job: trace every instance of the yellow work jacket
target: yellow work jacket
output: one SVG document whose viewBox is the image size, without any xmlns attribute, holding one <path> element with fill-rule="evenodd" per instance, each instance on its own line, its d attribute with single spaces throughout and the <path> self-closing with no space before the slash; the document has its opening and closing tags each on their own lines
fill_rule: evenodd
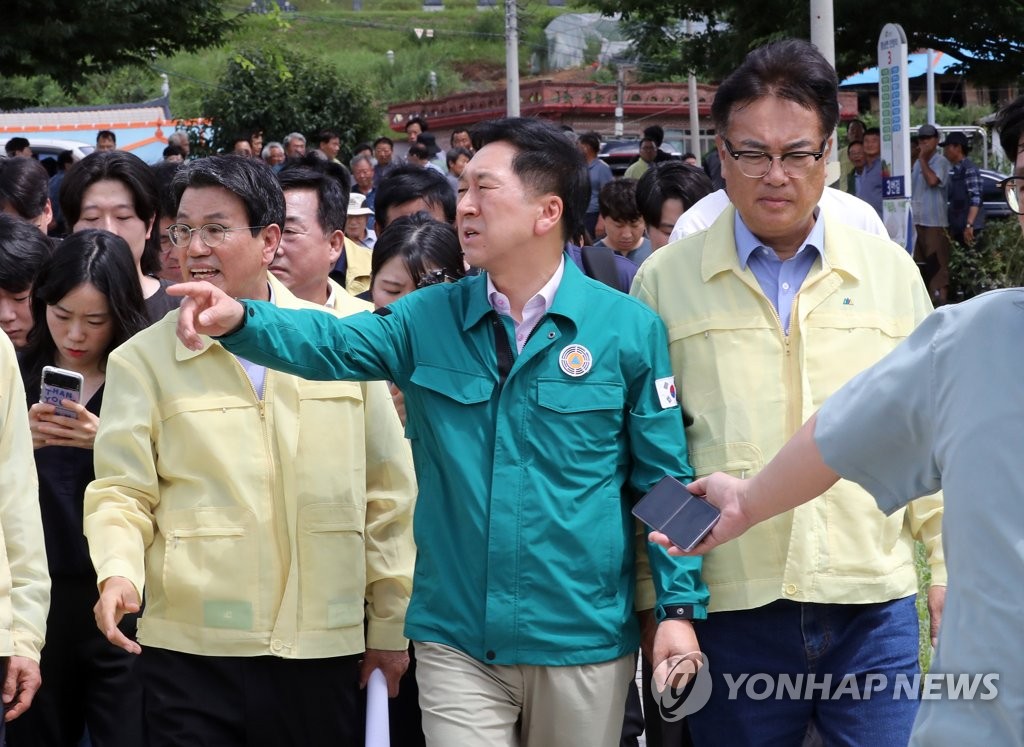
<svg viewBox="0 0 1024 747">
<path fill-rule="evenodd" d="M 50 584 L 39 503 L 37 478 L 23 385 L 12 344 L 5 334 L 0 333 L 0 657 L 15 655 L 39 661 L 44 641 L 50 594 Z"/>
<path fill-rule="evenodd" d="M 740 267 L 734 236 L 735 208 L 731 205 L 709 229 L 658 250 L 641 266 L 631 291 L 658 312 L 668 329 L 671 360 L 684 417 L 690 461 L 698 477 L 720 470 L 743 478 L 755 475 L 835 390 L 895 348 L 932 309 L 918 269 L 906 252 L 893 243 L 837 223 L 824 211 L 824 264 L 819 256 L 794 299 L 788 336 L 750 269 Z M 711 597 L 710 612 L 757 608 L 778 599 L 825 603 L 873 603 L 904 597 L 917 592 L 913 538 L 925 542 L 935 584 L 946 583 L 941 542 L 942 494 L 916 500 L 906 509 L 886 518 L 870 495 L 853 482 L 841 481 L 822 496 L 798 508 L 757 525 L 740 538 L 710 552 L 702 569 Z"/>
<path fill-rule="evenodd" d="M 367 648 L 405 650 L 403 629 L 414 564 L 412 526 L 415 486 L 410 452 L 385 383 L 312 382 L 267 369 L 261 399 L 238 359 L 210 338 L 199 352 L 187 349 L 175 337 L 177 310 L 111 353 L 95 454 L 96 478 L 85 494 L 85 530 L 99 581 L 121 575 L 146 592 L 146 608 L 139 625 L 139 643 L 195 654 L 230 656 L 274 655 L 286 658 L 321 658 L 362 652 L 364 611 L 368 621 Z M 322 308 L 298 300 L 271 276 L 276 303 L 285 308 Z M 342 317 L 366 305 L 342 294 L 334 313 Z"/>
<path fill-rule="evenodd" d="M 351 296 L 356 296 L 370 289 L 372 255 L 372 251 L 346 237 L 344 243 L 347 262 L 345 289 Z"/>
</svg>

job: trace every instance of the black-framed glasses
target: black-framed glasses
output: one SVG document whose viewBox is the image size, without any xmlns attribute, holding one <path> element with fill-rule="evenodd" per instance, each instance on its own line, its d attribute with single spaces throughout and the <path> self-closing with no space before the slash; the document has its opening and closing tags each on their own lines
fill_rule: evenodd
<svg viewBox="0 0 1024 747">
<path fill-rule="evenodd" d="M 750 178 L 762 178 L 770 172 L 773 161 L 778 160 L 784 173 L 791 178 L 805 178 L 824 155 L 828 140 L 827 136 L 822 142 L 819 150 L 815 152 L 807 151 L 793 151 L 774 156 L 765 152 L 752 150 L 744 151 L 735 151 L 728 139 L 722 138 L 728 153 L 736 162 L 741 173 Z"/>
<path fill-rule="evenodd" d="M 1022 193 L 1024 193 L 1024 177 L 1019 177 L 1011 176 L 999 182 L 997 186 L 1003 191 L 1003 195 L 1006 202 L 1011 211 L 1018 215 L 1024 214 L 1024 207 L 1022 207 Z"/>
<path fill-rule="evenodd" d="M 176 223 L 168 226 L 167 233 L 171 241 L 177 248 L 186 248 L 190 245 L 193 233 L 198 232 L 200 240 L 206 247 L 211 248 L 218 246 L 224 242 L 229 232 L 261 229 L 267 226 L 254 226 L 231 228 L 216 224 L 207 224 L 195 229 L 183 223 Z"/>
<path fill-rule="evenodd" d="M 442 269 L 428 271 L 421 275 L 416 284 L 416 288 L 419 289 L 436 284 L 449 283 L 455 283 L 457 279 L 449 275 Z"/>
</svg>

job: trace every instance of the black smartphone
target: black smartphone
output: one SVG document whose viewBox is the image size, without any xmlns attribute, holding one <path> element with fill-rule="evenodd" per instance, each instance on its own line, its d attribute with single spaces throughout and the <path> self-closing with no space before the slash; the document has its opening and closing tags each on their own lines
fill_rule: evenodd
<svg viewBox="0 0 1024 747">
<path fill-rule="evenodd" d="M 80 404 L 84 380 L 82 375 L 76 372 L 52 366 L 45 366 L 42 371 L 41 382 L 40 402 L 47 404 L 53 404 L 56 408 L 55 414 L 66 417 L 78 419 L 77 413 L 62 406 L 63 400 L 70 400 Z"/>
<path fill-rule="evenodd" d="M 711 530 L 720 518 L 720 511 L 707 501 L 690 493 L 684 484 L 670 476 L 666 476 L 633 506 L 632 513 L 651 528 L 664 534 L 677 546 L 686 551 L 692 550 Z"/>
</svg>

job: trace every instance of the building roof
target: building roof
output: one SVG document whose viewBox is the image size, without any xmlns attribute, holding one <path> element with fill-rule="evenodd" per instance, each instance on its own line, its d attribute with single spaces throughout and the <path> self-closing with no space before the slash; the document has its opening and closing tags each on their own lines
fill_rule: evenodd
<svg viewBox="0 0 1024 747">
<path fill-rule="evenodd" d="M 872 67 L 855 74 L 840 82 L 840 87 L 853 86 L 877 85 L 879 81 L 879 67 Z M 908 54 L 907 74 L 909 79 L 927 75 L 927 52 Z M 955 58 L 943 52 L 932 50 L 934 74 L 944 74 L 952 67 L 961 64 L 961 60 Z"/>
<path fill-rule="evenodd" d="M 163 98 L 141 103 L 95 106 L 33 108 L 10 112 L 0 112 L 0 131 L 37 132 L 76 129 L 89 130 L 125 128 L 171 121 L 168 98 Z"/>
</svg>

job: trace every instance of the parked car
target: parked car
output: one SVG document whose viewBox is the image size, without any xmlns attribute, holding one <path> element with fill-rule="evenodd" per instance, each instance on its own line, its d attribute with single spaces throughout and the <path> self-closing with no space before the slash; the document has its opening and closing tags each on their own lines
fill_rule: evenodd
<svg viewBox="0 0 1024 747">
<path fill-rule="evenodd" d="M 60 139 L 35 138 L 29 134 L 25 135 L 29 141 L 34 157 L 41 161 L 49 159 L 56 159 L 62 151 L 70 150 L 75 161 L 80 160 L 95 150 L 94 144 L 74 140 Z M 0 141 L 0 153 L 4 153 L 3 149 L 10 137 L 2 137 Z"/>
<path fill-rule="evenodd" d="M 997 185 L 1008 176 L 998 172 L 986 169 L 979 169 L 982 181 L 982 196 L 986 219 L 1012 217 L 1013 215 L 1004 198 L 1004 191 Z"/>
<path fill-rule="evenodd" d="M 624 138 L 622 139 L 610 139 L 602 142 L 598 158 L 607 163 L 616 177 L 622 176 L 630 165 L 637 161 L 639 157 L 640 138 Z M 666 139 L 661 149 L 668 153 L 675 160 L 681 159 L 682 153 L 680 149 L 681 143 L 671 141 Z"/>
</svg>

